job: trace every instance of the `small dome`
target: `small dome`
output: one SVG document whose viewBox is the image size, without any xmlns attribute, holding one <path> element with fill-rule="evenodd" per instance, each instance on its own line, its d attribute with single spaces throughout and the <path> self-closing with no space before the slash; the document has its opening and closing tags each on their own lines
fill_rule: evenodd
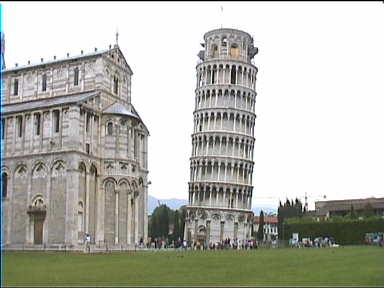
<svg viewBox="0 0 384 288">
<path fill-rule="evenodd" d="M 133 112 L 129 111 L 131 110 L 119 103 L 114 103 L 114 104 L 110 106 L 103 111 L 103 114 L 114 114 L 127 116 L 139 119 L 138 115 L 137 115 Z"/>
</svg>

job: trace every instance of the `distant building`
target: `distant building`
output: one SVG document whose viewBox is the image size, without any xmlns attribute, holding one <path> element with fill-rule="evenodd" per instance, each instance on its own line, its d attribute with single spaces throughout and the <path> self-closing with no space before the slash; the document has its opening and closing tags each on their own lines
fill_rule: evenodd
<svg viewBox="0 0 384 288">
<path fill-rule="evenodd" d="M 42 60 L 38 64 L 13 67 L 3 71 L 1 135 L 1 149 L 3 160 L 1 164 L 2 190 L 2 227 L 3 247 L 32 247 L 64 245 L 76 248 L 83 243 L 85 232 L 90 234 L 92 243 L 111 246 L 116 245 L 129 247 L 147 237 L 147 176 L 148 172 L 147 149 L 148 130 L 131 102 L 131 77 L 133 73 L 117 44 L 108 49 L 85 54 L 81 50 L 81 55 L 62 59 Z"/>
<path fill-rule="evenodd" d="M 336 200 L 326 201 L 319 201 L 315 202 L 315 215 L 318 216 L 332 217 L 333 216 L 344 216 L 351 212 L 352 206 L 357 216 L 358 215 L 362 215 L 367 208 L 372 209 L 374 215 L 380 216 L 384 216 L 384 198 L 373 198 L 357 199 Z"/>
<path fill-rule="evenodd" d="M 278 234 L 278 220 L 277 216 L 264 216 L 264 240 L 273 240 L 277 238 Z M 258 231 L 260 223 L 260 217 L 255 215 L 254 220 L 254 231 Z"/>
</svg>

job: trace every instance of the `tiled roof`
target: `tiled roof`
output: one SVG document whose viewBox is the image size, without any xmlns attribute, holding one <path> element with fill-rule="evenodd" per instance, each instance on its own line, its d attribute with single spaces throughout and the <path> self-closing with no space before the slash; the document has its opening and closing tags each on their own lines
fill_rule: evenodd
<svg viewBox="0 0 384 288">
<path fill-rule="evenodd" d="M 278 218 L 275 216 L 265 216 L 264 219 L 264 223 L 267 224 L 277 224 L 278 222 Z M 254 222 L 255 224 L 259 224 L 260 218 L 259 216 L 254 216 Z"/>
<path fill-rule="evenodd" d="M 19 103 L 10 104 L 2 105 L 2 113 L 6 114 L 9 113 L 13 113 L 20 112 L 28 110 L 32 110 L 45 107 L 43 108 L 65 104 L 81 102 L 86 100 L 89 98 L 96 96 L 99 92 L 92 91 L 92 92 L 79 93 L 71 95 L 67 95 L 55 97 L 46 98 L 42 99 Z"/>
<path fill-rule="evenodd" d="M 44 62 L 33 64 L 20 66 L 6 69 L 2 71 L 2 73 L 11 72 L 15 72 L 19 70 L 30 68 L 37 68 L 35 67 L 46 65 L 60 62 L 65 61 L 83 58 L 86 57 L 94 56 L 102 54 L 107 52 L 111 50 L 107 49 L 105 50 L 97 51 L 85 54 L 78 55 L 69 57 L 52 60 L 49 60 Z"/>
</svg>

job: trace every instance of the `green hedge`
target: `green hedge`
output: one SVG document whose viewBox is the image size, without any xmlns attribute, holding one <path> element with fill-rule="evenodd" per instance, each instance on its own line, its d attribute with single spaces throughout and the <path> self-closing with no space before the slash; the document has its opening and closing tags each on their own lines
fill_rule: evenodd
<svg viewBox="0 0 384 288">
<path fill-rule="evenodd" d="M 366 233 L 373 232 L 384 232 L 384 219 L 380 217 L 374 217 L 362 219 L 358 219 L 344 218 L 340 217 L 317 221 L 316 219 L 305 217 L 301 218 L 294 218 L 288 219 L 284 222 L 283 227 L 284 239 L 288 239 L 292 237 L 292 233 L 299 233 L 299 238 L 308 237 L 312 238 L 330 236 L 334 238 L 337 244 L 345 245 L 362 244 Z"/>
</svg>

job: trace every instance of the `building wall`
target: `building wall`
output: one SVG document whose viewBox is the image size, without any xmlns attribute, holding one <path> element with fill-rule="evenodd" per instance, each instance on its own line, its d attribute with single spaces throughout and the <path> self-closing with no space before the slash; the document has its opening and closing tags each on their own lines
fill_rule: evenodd
<svg viewBox="0 0 384 288">
<path fill-rule="evenodd" d="M 3 231 L 5 247 L 14 247 L 22 245 L 34 245 L 37 228 L 35 219 L 36 211 L 41 209 L 45 214 L 42 229 L 42 245 L 68 244 L 74 247 L 82 244 L 86 233 L 91 234 L 91 242 L 100 245 L 132 245 L 142 238 L 146 242 L 147 234 L 147 176 L 148 172 L 147 153 L 147 138 L 149 134 L 145 126 L 139 118 L 124 114 L 108 114 L 103 111 L 117 101 L 129 110 L 131 106 L 130 86 L 132 73 L 119 49 L 116 47 L 103 53 L 15 69 L 5 70 L 3 76 L 3 98 L 5 107 L 11 108 L 18 103 L 25 104 L 23 109 L 3 114 L 4 135 L 1 148 L 3 153 L 2 173 L 8 180 L 6 195 L 2 197 Z M 75 103 L 66 101 L 73 95 L 84 95 L 84 100 Z M 79 85 L 74 85 L 74 68 L 79 68 Z M 42 77 L 47 74 L 47 91 L 42 91 Z M 13 92 L 15 78 L 19 81 L 17 96 Z M 108 135 L 107 125 L 109 121 L 113 123 L 112 135 Z M 114 90 L 114 80 L 118 77 L 118 94 Z M 45 99 L 39 107 L 34 107 L 32 103 Z M 53 98 L 60 99 L 54 105 L 49 102 Z"/>
</svg>

